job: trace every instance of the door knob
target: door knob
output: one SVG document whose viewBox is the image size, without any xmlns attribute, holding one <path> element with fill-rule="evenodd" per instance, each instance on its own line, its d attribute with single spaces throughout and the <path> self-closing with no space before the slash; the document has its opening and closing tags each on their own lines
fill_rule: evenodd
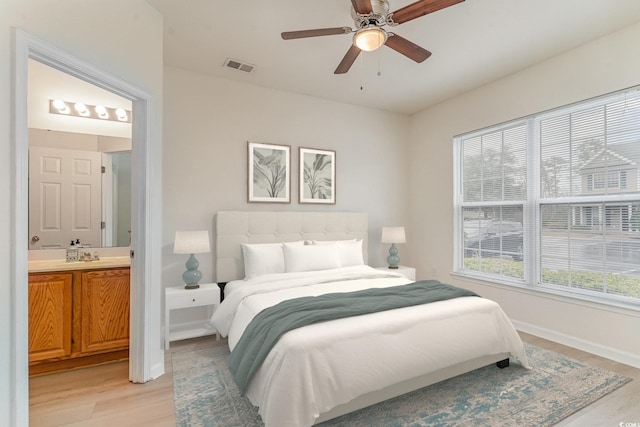
<svg viewBox="0 0 640 427">
<path fill-rule="evenodd" d="M 34 243 L 39 241 L 40 240 L 39 236 L 35 235 L 31 238 L 31 239 L 33 243 L 34 241 Z"/>
</svg>

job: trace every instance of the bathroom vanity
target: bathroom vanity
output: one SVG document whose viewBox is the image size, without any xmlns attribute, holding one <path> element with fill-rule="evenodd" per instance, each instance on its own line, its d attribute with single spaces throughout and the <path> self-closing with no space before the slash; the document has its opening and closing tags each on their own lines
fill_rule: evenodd
<svg viewBox="0 0 640 427">
<path fill-rule="evenodd" d="M 128 358 L 129 339 L 130 257 L 112 257 L 90 262 L 70 262 L 51 260 L 29 261 L 29 375 L 37 375 L 104 363 Z"/>
</svg>

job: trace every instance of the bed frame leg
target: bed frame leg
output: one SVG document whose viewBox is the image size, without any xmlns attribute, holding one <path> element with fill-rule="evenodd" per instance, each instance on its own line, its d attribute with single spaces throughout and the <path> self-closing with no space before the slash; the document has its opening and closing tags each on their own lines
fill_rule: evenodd
<svg viewBox="0 0 640 427">
<path fill-rule="evenodd" d="M 497 362 L 496 361 L 496 366 L 501 369 L 503 369 L 509 367 L 509 360 L 508 358 Z"/>
</svg>

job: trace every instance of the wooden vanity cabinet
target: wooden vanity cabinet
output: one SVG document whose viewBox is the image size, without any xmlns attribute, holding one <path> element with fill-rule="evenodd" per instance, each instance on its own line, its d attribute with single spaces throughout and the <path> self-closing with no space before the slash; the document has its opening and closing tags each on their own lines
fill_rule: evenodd
<svg viewBox="0 0 640 427">
<path fill-rule="evenodd" d="M 110 268 L 108 269 L 82 270 L 29 274 L 29 353 L 30 375 L 36 375 L 104 363 L 128 358 L 129 337 L 130 275 L 129 268 Z"/>
<path fill-rule="evenodd" d="M 109 350 L 117 348 L 129 347 L 129 315 L 130 285 L 129 270 L 115 269 L 113 270 L 102 270 L 85 272 L 81 273 L 80 297 L 81 301 L 81 344 L 80 348 L 81 352 L 89 352 Z"/>
<path fill-rule="evenodd" d="M 28 338 L 29 352 L 29 362 L 37 361 L 67 356 L 71 355 L 72 327 L 72 273 L 55 273 L 33 274 L 29 276 L 29 290 L 28 294 L 29 306 L 29 334 Z"/>
</svg>

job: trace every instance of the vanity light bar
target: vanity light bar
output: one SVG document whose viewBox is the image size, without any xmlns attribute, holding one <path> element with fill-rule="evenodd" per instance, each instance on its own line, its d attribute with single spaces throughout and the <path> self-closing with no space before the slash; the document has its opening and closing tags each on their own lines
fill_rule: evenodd
<svg viewBox="0 0 640 427">
<path fill-rule="evenodd" d="M 132 115 L 130 111 L 120 108 L 112 108 L 101 105 L 90 105 L 82 103 L 75 103 L 58 99 L 49 101 L 49 113 L 70 116 L 112 121 L 118 122 L 131 123 Z"/>
</svg>

